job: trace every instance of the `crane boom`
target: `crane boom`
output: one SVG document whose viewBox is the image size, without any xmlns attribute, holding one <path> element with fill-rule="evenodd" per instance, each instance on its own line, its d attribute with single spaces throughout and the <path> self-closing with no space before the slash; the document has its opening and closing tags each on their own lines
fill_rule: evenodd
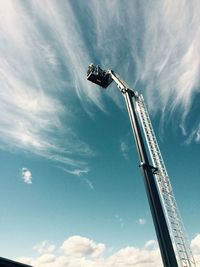
<svg viewBox="0 0 200 267">
<path fill-rule="evenodd" d="M 97 67 L 90 63 L 88 70 L 87 79 L 105 88 L 113 81 L 115 82 L 123 95 L 124 96 L 128 111 L 138 152 L 140 161 L 140 166 L 143 174 L 146 191 L 160 248 L 163 263 L 165 267 L 196 267 L 193 255 L 188 242 L 183 224 L 173 191 L 172 187 L 159 147 L 144 100 L 143 96 L 138 94 L 138 92 L 130 89 L 126 83 L 112 70 L 103 71 L 98 65 Z M 142 129 L 146 142 L 149 153 L 151 157 L 152 165 L 150 165 L 143 138 L 140 128 Z"/>
</svg>

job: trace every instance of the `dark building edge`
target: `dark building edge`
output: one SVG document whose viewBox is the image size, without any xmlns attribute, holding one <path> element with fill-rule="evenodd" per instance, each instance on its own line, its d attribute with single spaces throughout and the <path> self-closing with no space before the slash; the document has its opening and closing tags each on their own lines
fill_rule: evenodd
<svg viewBox="0 0 200 267">
<path fill-rule="evenodd" d="M 34 267 L 26 264 L 21 263 L 8 259 L 0 257 L 0 267 Z"/>
</svg>

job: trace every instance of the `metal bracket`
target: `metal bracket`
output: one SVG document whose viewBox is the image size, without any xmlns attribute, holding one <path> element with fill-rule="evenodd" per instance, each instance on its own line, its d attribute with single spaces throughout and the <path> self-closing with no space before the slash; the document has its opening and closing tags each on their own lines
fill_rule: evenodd
<svg viewBox="0 0 200 267">
<path fill-rule="evenodd" d="M 119 84 L 118 87 L 120 89 L 121 93 L 125 94 L 127 92 L 127 88 L 122 88 L 121 90 Z"/>
<path fill-rule="evenodd" d="M 136 92 L 132 90 L 127 87 L 125 87 L 121 89 L 119 85 L 118 86 L 118 87 L 120 90 L 122 94 L 124 94 L 128 92 L 130 94 L 131 98 L 139 99 L 138 98 L 138 92 Z"/>
<path fill-rule="evenodd" d="M 159 169 L 158 168 L 151 165 L 149 165 L 143 162 L 141 162 L 139 166 L 140 168 L 143 167 L 147 169 L 151 169 L 153 174 L 158 174 Z"/>
</svg>

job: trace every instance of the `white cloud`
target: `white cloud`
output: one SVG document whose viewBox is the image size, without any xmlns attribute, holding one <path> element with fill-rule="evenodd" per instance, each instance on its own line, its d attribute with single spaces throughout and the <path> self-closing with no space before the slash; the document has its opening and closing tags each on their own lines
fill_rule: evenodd
<svg viewBox="0 0 200 267">
<path fill-rule="evenodd" d="M 81 169 L 69 169 L 61 167 L 58 167 L 65 172 L 75 176 L 80 177 L 81 182 L 82 181 L 89 186 L 90 189 L 93 190 L 95 189 L 93 184 L 90 179 L 83 177 L 83 175 L 88 174 L 90 170 L 89 169 L 88 167 L 84 167 Z"/>
<path fill-rule="evenodd" d="M 83 178 L 83 179 L 87 185 L 88 185 L 91 190 L 95 190 L 95 188 L 92 182 L 87 178 Z"/>
<path fill-rule="evenodd" d="M 76 176 L 80 176 L 79 177 L 83 175 L 83 174 L 87 174 L 89 172 L 89 168 L 87 167 L 86 167 L 82 169 L 69 169 L 63 168 L 61 169 L 68 173 Z"/>
<path fill-rule="evenodd" d="M 122 1 L 104 1 L 104 5 L 97 1 L 84 2 L 80 1 L 76 10 L 71 2 L 42 1 L 37 0 L 31 1 L 25 6 L 23 2 L 7 0 L 0 7 L 1 20 L 0 25 L 1 34 L 0 55 L 0 100 L 1 104 L 0 112 L 5 115 L 0 118 L 1 149 L 18 149 L 31 152 L 37 155 L 75 167 L 74 169 L 80 170 L 87 165 L 85 157 L 93 155 L 91 148 L 76 135 L 71 121 L 75 119 L 71 103 L 78 97 L 85 108 L 89 109 L 88 104 L 93 103 L 105 111 L 103 96 L 110 96 L 119 105 L 121 96 L 111 89 L 104 95 L 85 79 L 87 66 L 97 54 L 103 66 L 112 67 L 124 75 L 124 79 L 129 80 L 133 85 L 142 84 L 148 101 L 149 107 L 154 110 L 161 109 L 164 115 L 178 107 L 182 109 L 184 119 L 190 110 L 194 94 L 199 91 L 200 53 L 199 15 L 200 5 L 198 1 L 179 0 L 172 2 L 166 1 L 151 1 L 147 4 L 142 1 L 139 11 L 135 2 L 128 2 L 125 9 Z M 122 142 L 121 147 L 122 155 L 127 156 L 127 145 Z M 196 135 L 188 140 L 199 142 L 200 136 L 198 129 Z M 79 11 L 88 15 L 83 18 L 84 23 L 80 20 Z M 81 155 L 78 160 L 74 158 L 74 154 Z M 131 30 L 127 33 L 127 24 Z M 129 69 L 135 69 L 134 73 Z"/>
<path fill-rule="evenodd" d="M 22 168 L 22 178 L 24 182 L 28 184 L 32 184 L 32 175 L 31 171 L 27 168 Z"/>
<path fill-rule="evenodd" d="M 130 265 L 132 266 L 145 267 L 157 267 L 161 265 L 161 260 L 158 248 L 147 249 L 149 246 L 141 249 L 133 247 L 128 247 L 121 249 L 109 256 L 105 257 L 104 254 L 106 246 L 101 243 L 96 243 L 92 240 L 85 237 L 77 236 L 72 236 L 63 242 L 61 249 L 58 254 L 46 254 L 41 255 L 37 258 L 30 260 L 30 258 L 18 258 L 18 261 L 40 267 L 62 267 L 66 266 L 73 267 L 126 267 Z M 60 254 L 62 250 L 64 254 Z"/>
<path fill-rule="evenodd" d="M 105 249 L 105 245 L 101 243 L 97 244 L 93 241 L 87 238 L 79 236 L 72 236 L 63 243 L 62 247 L 61 247 L 65 254 L 79 257 L 83 257 L 87 256 L 96 257 L 100 256 L 104 251 Z"/>
<path fill-rule="evenodd" d="M 43 241 L 43 242 L 37 244 L 32 248 L 38 252 L 38 253 L 43 254 L 47 253 L 48 254 L 54 252 L 56 247 L 54 246 L 56 245 L 51 244 L 47 241 Z"/>
<path fill-rule="evenodd" d="M 162 265 L 158 249 L 154 250 L 141 249 L 133 247 L 127 247 L 120 250 L 109 258 L 108 263 L 111 264 L 106 266 L 124 267 L 127 266 L 151 267 L 155 266 L 157 267 Z"/>
<path fill-rule="evenodd" d="M 146 224 L 146 220 L 143 218 L 139 218 L 137 221 L 137 223 L 141 225 L 145 225 Z"/>
<path fill-rule="evenodd" d="M 0 132 L 1 136 L 0 149 L 6 149 L 27 151 L 48 159 L 59 162 L 63 164 L 80 168 L 87 165 L 86 158 L 93 154 L 92 149 L 77 136 L 71 122 L 75 119 L 71 110 L 71 101 L 75 96 L 73 87 L 83 87 L 83 67 L 87 66 L 86 60 L 80 60 L 79 53 L 71 53 L 74 48 L 74 44 L 78 45 L 82 42 L 75 24 L 66 22 L 61 15 L 62 11 L 62 6 L 51 1 L 32 1 L 25 5 L 21 2 L 14 2 L 9 0 L 0 5 L 0 11 L 1 18 L 0 25 L 1 34 L 0 55 L 0 85 L 1 87 L 0 98 L 1 105 L 0 112 L 5 115 L 0 117 Z M 69 20 L 74 20 L 70 4 L 66 3 L 66 11 Z M 93 89 L 90 101 L 94 98 L 94 102 L 98 105 L 98 93 L 93 93 Z M 73 80 L 74 71 L 79 82 Z M 64 68 L 67 75 L 61 75 Z M 62 96 L 65 94 L 66 99 L 64 103 Z M 78 159 L 73 157 L 76 154 L 80 155 Z M 82 84 L 79 80 L 82 75 Z M 32 9 L 33 13 L 27 11 Z M 31 14 L 35 14 L 33 19 Z M 68 42 L 73 40 L 73 44 Z M 49 35 L 46 34 L 48 29 Z M 71 34 L 71 38 L 67 37 Z"/>
<path fill-rule="evenodd" d="M 199 254 L 200 256 L 200 234 L 197 234 L 195 238 L 192 240 L 191 245 L 192 251 L 193 249 L 194 254 Z"/>
<path fill-rule="evenodd" d="M 85 237 L 77 236 L 72 236 L 63 242 L 61 248 L 58 253 L 50 254 L 45 253 L 37 258 L 33 259 L 24 257 L 18 258 L 18 261 L 29 264 L 39 267 L 83 267 L 125 267 L 129 266 L 148 267 L 158 267 L 162 266 L 162 262 L 157 242 L 154 240 L 150 240 L 146 242 L 143 248 L 131 247 L 130 246 L 123 248 L 118 251 L 114 252 L 109 249 L 105 250 L 106 246 L 100 242 L 99 244 Z M 193 251 L 195 259 L 196 259 L 197 267 L 200 267 L 200 235 L 198 235 L 191 241 L 191 247 Z M 106 255 L 105 257 L 106 252 L 110 252 Z"/>
<path fill-rule="evenodd" d="M 159 246 L 158 245 L 157 241 L 153 240 L 150 240 L 145 243 L 145 248 L 146 248 L 150 249 L 149 248 L 155 249 Z"/>
<path fill-rule="evenodd" d="M 48 25 L 49 29 L 50 27 L 51 34 L 55 39 L 57 43 L 57 47 L 60 51 L 59 52 L 63 59 L 67 64 L 66 68 L 70 76 L 71 81 L 74 88 L 81 102 L 85 105 L 87 104 L 87 99 L 86 101 L 85 95 L 87 95 L 88 100 L 96 104 L 99 108 L 104 109 L 103 103 L 102 101 L 100 92 L 97 90 L 92 90 L 92 85 L 88 82 L 86 86 L 86 78 L 85 80 L 87 66 L 90 62 L 89 53 L 89 44 L 84 42 L 83 30 L 81 29 L 82 25 L 80 24 L 76 14 L 73 9 L 71 4 L 66 1 L 64 6 L 60 3 L 53 1 L 39 1 L 37 0 L 32 3 L 32 7 L 38 11 L 38 17 L 43 19 L 46 27 Z M 67 15 L 67 21 L 66 18 L 66 13 Z M 73 76 L 73 81 L 71 78 Z"/>
<path fill-rule="evenodd" d="M 152 108 L 156 108 L 160 104 L 167 108 L 167 104 L 173 109 L 179 105 L 183 107 L 184 113 L 188 113 L 190 106 L 193 93 L 198 90 L 199 72 L 200 61 L 199 60 L 200 47 L 199 28 L 195 26 L 199 25 L 199 18 L 197 14 L 200 8 L 199 3 L 192 1 L 190 3 L 187 1 L 178 1 L 174 2 L 162 1 L 161 3 L 153 2 L 144 8 L 145 16 L 145 31 L 143 36 L 144 52 L 144 67 L 142 70 L 142 78 L 145 82 L 147 84 L 148 96 Z M 193 24 L 192 31 L 190 25 L 190 21 Z"/>
<path fill-rule="evenodd" d="M 96 26 L 98 45 L 98 50 L 101 55 L 102 63 L 114 68 L 118 72 L 123 74 L 123 78 L 128 81 L 131 86 L 136 88 L 144 94 L 151 112 L 161 111 L 163 120 L 169 120 L 173 117 L 181 114 L 179 123 L 185 121 L 191 109 L 195 94 L 200 91 L 199 87 L 200 61 L 200 16 L 199 18 L 200 5 L 199 1 L 194 0 L 190 1 L 184 0 L 172 1 L 165 0 L 161 1 L 140 1 L 140 4 L 131 0 L 126 5 L 121 1 L 104 1 L 104 9 L 99 1 L 91 1 L 90 6 L 91 10 L 95 10 L 94 27 Z M 117 95 L 113 90 L 112 96 L 113 98 Z M 129 29 L 127 34 L 127 24 Z M 111 42 L 115 44 L 113 48 Z M 178 110 L 177 114 L 173 112 Z"/>
<path fill-rule="evenodd" d="M 55 262 L 56 258 L 56 256 L 52 254 L 44 254 L 38 258 L 37 261 L 38 264 L 48 264 L 54 262 Z"/>
<path fill-rule="evenodd" d="M 191 248 L 194 254 L 194 257 L 197 264 L 197 267 L 199 267 L 200 265 L 200 234 L 197 234 L 195 238 L 192 240 L 191 244 Z"/>
<path fill-rule="evenodd" d="M 185 142 L 187 144 L 189 144 L 193 141 L 197 143 L 200 143 L 200 124 L 198 124 L 191 132 L 187 138 Z"/>
<path fill-rule="evenodd" d="M 122 141 L 120 143 L 120 149 L 122 153 L 122 156 L 126 159 L 128 159 L 128 156 L 129 148 L 126 142 Z"/>
</svg>

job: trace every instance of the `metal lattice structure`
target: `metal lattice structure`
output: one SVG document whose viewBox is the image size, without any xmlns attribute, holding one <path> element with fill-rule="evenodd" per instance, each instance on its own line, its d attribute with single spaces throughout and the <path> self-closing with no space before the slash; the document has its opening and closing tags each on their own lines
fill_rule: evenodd
<svg viewBox="0 0 200 267">
<path fill-rule="evenodd" d="M 196 266 L 189 244 L 188 240 L 186 236 L 185 231 L 180 214 L 176 201 L 172 187 L 159 147 L 151 122 L 144 100 L 142 94 L 136 98 L 136 108 L 140 119 L 148 148 L 152 161 L 153 166 L 157 169 L 155 176 L 157 185 L 160 195 L 162 202 L 163 207 L 168 225 L 173 243 L 175 247 L 177 259 L 181 267 L 194 267 Z"/>
</svg>

